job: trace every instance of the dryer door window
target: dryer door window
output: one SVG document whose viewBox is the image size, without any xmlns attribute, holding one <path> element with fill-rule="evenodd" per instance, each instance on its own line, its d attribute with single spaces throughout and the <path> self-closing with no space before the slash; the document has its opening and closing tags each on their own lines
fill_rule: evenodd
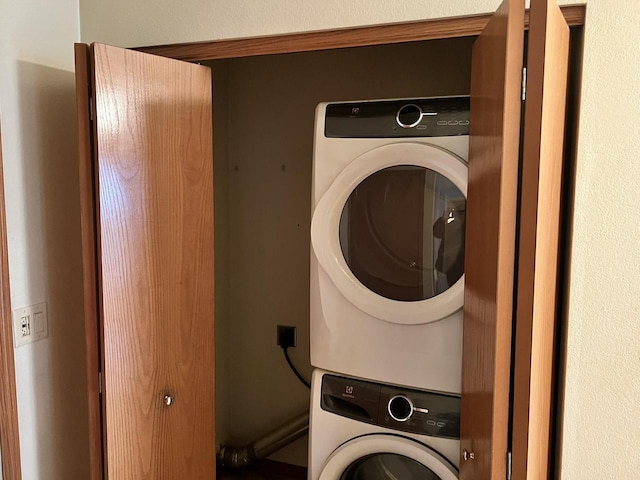
<svg viewBox="0 0 640 480">
<path fill-rule="evenodd" d="M 356 461 L 351 464 L 340 477 L 340 480 L 412 480 L 416 479 L 425 480 L 442 480 L 433 471 L 417 461 L 402 455 L 387 453 L 380 453 L 367 456 Z"/>
<path fill-rule="evenodd" d="M 466 204 L 467 168 L 463 160 L 445 149 L 425 144 L 401 142 L 375 148 L 363 154 L 344 167 L 316 205 L 312 219 L 311 230 L 312 247 L 319 264 L 342 295 L 355 306 L 375 318 L 398 324 L 424 324 L 445 318 L 462 308 L 464 298 L 464 239 Z"/>
<path fill-rule="evenodd" d="M 339 228 L 340 245 L 346 262 L 355 277 L 366 287 L 377 294 L 389 299 L 408 302 L 425 300 L 436 296 L 447 290 L 462 277 L 464 265 L 465 213 L 466 203 L 464 194 L 445 176 L 430 169 L 414 165 L 399 165 L 380 170 L 365 178 L 349 195 L 342 212 Z"/>
</svg>

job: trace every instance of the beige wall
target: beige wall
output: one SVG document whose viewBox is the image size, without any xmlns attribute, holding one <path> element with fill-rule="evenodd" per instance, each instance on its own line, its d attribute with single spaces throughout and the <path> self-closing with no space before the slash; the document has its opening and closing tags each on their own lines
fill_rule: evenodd
<svg viewBox="0 0 640 480">
<path fill-rule="evenodd" d="M 79 8 L 77 0 L 0 0 L 0 111 L 2 131 L 12 306 L 16 308 L 47 301 L 49 317 L 49 338 L 15 350 L 19 421 L 23 478 L 27 480 L 88 479 L 88 463 L 81 272 L 79 232 L 79 217 L 73 62 L 73 42 L 79 39 Z"/>
<path fill-rule="evenodd" d="M 562 467 L 564 479 L 601 478 L 637 478 L 640 464 L 637 448 L 640 443 L 640 417 L 637 404 L 640 397 L 640 212 L 640 129 L 637 117 L 640 112 L 640 99 L 637 82 L 640 77 L 640 3 L 636 0 L 591 0 L 588 5 L 587 15 L 579 140 L 568 326 L 567 359 Z"/>
<path fill-rule="evenodd" d="M 640 138 L 635 117 L 640 110 L 636 81 L 640 76 L 640 50 L 636 44 L 640 34 L 640 3 L 635 0 L 589 0 L 585 41 L 585 65 L 579 141 L 568 327 L 566 388 L 562 466 L 564 478 L 633 478 L 640 469 L 640 458 L 633 447 L 640 444 L 640 428 L 636 404 L 640 394 L 640 323 L 638 319 L 640 296 L 638 205 L 640 201 Z M 407 2 L 403 0 L 329 0 L 321 2 L 310 0 L 190 0 L 181 2 L 80 0 L 82 36 L 85 41 L 100 41 L 125 46 L 205 40 L 450 16 L 491 11 L 497 7 L 498 0 L 475 0 Z"/>
<path fill-rule="evenodd" d="M 309 358 L 309 273 L 313 136 L 315 108 L 318 102 L 396 97 L 469 94 L 471 38 L 420 43 L 250 58 L 212 63 L 215 95 L 214 118 L 226 118 L 227 122 L 214 125 L 214 144 L 222 155 L 215 157 L 216 192 L 217 337 L 216 348 L 219 367 L 217 379 L 218 416 L 224 422 L 218 425 L 218 442 L 243 445 L 309 408 L 309 393 L 288 368 L 280 348 L 276 346 L 276 324 L 297 326 L 298 346 L 290 351 L 291 358 L 307 379 L 311 377 Z M 301 440 L 296 448 L 281 452 L 275 457 L 293 463 L 306 464 L 306 444 Z M 398 75 L 412 62 L 410 74 Z M 423 61 L 412 63 L 417 56 Z M 339 76 L 334 72 L 349 72 Z"/>
</svg>

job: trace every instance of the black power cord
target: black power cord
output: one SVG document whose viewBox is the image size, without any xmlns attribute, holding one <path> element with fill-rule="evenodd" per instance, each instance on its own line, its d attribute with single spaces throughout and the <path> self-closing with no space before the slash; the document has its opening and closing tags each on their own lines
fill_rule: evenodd
<svg viewBox="0 0 640 480">
<path fill-rule="evenodd" d="M 288 354 L 288 347 L 296 347 L 296 328 L 294 327 L 278 325 L 278 334 L 277 343 L 282 349 L 286 360 L 289 366 L 298 379 L 308 388 L 310 389 L 311 387 L 310 383 L 301 375 L 292 362 Z"/>
<path fill-rule="evenodd" d="M 298 379 L 308 388 L 310 389 L 311 387 L 310 383 L 300 374 L 292 362 L 288 354 L 288 347 L 282 347 L 283 352 L 286 360 L 289 366 Z"/>
</svg>

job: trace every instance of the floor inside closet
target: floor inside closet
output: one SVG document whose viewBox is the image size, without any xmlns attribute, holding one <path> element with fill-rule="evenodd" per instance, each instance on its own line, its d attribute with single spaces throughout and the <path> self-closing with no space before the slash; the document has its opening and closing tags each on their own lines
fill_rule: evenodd
<svg viewBox="0 0 640 480">
<path fill-rule="evenodd" d="M 306 480 L 307 476 L 306 468 L 302 467 L 284 464 L 267 460 L 259 462 L 252 466 L 235 470 L 218 472 L 218 480 Z"/>
</svg>

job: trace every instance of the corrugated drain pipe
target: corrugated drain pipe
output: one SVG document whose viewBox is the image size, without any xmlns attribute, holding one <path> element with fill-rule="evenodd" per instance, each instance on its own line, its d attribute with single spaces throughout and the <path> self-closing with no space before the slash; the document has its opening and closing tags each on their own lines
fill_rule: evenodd
<svg viewBox="0 0 640 480">
<path fill-rule="evenodd" d="M 260 439 L 254 441 L 243 447 L 223 446 L 218 454 L 218 460 L 223 467 L 228 468 L 235 468 L 247 466 L 252 464 L 256 461 L 266 457 L 306 434 L 309 428 L 309 412 L 305 411 L 288 422 L 268 433 Z"/>
</svg>

